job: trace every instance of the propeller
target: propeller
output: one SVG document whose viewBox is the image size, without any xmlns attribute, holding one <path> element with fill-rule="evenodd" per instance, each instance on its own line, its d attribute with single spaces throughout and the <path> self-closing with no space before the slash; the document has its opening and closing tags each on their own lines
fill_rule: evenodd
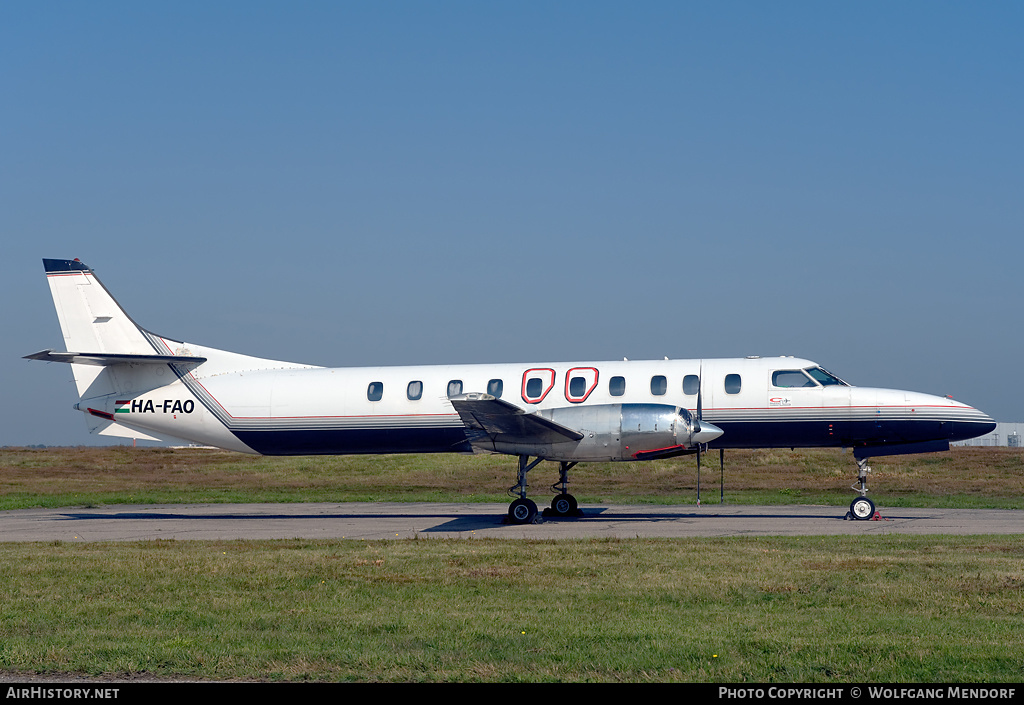
<svg viewBox="0 0 1024 705">
<path fill-rule="evenodd" d="M 697 506 L 700 506 L 701 501 L 700 496 L 700 492 L 701 484 L 700 480 L 701 472 L 701 455 L 700 446 L 698 443 L 696 456 L 697 466 Z"/>
<path fill-rule="evenodd" d="M 694 428 L 695 435 L 700 433 L 701 429 L 702 409 L 702 363 L 700 364 L 698 376 L 698 386 L 696 416 Z M 697 506 L 700 506 L 700 491 L 701 459 L 701 445 L 698 439 L 696 455 L 697 475 Z"/>
<path fill-rule="evenodd" d="M 722 429 L 712 423 L 703 421 L 703 387 L 702 364 L 699 370 L 696 414 L 693 420 L 693 426 L 692 441 L 696 447 L 697 473 L 697 503 L 700 504 L 701 475 L 702 463 L 702 447 L 724 434 Z"/>
</svg>

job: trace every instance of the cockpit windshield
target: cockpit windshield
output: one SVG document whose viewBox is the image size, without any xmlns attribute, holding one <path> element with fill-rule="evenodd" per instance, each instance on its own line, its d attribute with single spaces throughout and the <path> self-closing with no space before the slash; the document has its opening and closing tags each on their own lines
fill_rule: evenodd
<svg viewBox="0 0 1024 705">
<path fill-rule="evenodd" d="M 851 386 L 831 373 L 820 367 L 814 367 L 803 370 L 816 381 L 823 386 L 837 385 L 842 386 Z"/>
</svg>

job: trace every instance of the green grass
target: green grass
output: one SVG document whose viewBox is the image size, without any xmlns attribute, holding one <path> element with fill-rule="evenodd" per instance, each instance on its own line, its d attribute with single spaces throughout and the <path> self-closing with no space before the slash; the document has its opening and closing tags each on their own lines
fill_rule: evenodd
<svg viewBox="0 0 1024 705">
<path fill-rule="evenodd" d="M 570 541 L 411 540 L 403 541 L 153 542 L 125 545 L 80 544 L 0 545 L 0 635 L 0 668 L 13 671 L 136 674 L 221 679 L 364 681 L 783 682 L 1018 682 L 1024 678 L 1024 645 L 1018 637 L 1024 610 L 1024 544 L 1015 537 L 898 537 Z"/>
<path fill-rule="evenodd" d="M 408 501 L 509 501 L 505 490 L 515 482 L 515 459 L 504 456 L 425 455 L 262 457 L 199 449 L 110 447 L 106 448 L 0 449 L 0 509 L 138 503 Z M 1024 508 L 1024 450 L 1005 448 L 955 448 L 952 452 L 874 459 L 869 482 L 872 498 L 881 506 Z M 856 480 L 856 465 L 851 455 L 838 450 L 727 451 L 724 479 L 726 501 L 733 504 L 823 504 L 845 507 L 854 495 L 849 486 Z M 582 463 L 570 472 L 571 489 L 582 503 L 694 503 L 697 495 L 697 471 L 693 456 L 645 463 Z M 721 474 L 716 453 L 706 457 L 701 476 L 701 501 L 706 504 L 719 502 Z M 557 465 L 545 462 L 529 473 L 530 494 L 544 501 L 557 477 Z"/>
</svg>

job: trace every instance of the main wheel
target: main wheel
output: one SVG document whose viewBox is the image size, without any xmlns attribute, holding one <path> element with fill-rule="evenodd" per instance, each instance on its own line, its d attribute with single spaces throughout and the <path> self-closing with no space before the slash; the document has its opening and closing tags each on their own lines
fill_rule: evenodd
<svg viewBox="0 0 1024 705">
<path fill-rule="evenodd" d="M 551 508 L 556 515 L 564 517 L 574 515 L 578 508 L 577 500 L 571 494 L 563 493 L 553 497 L 551 504 Z"/>
<path fill-rule="evenodd" d="M 866 497 L 858 497 L 851 503 L 850 508 L 851 515 L 858 520 L 869 520 L 875 515 L 875 506 L 871 500 Z"/>
<path fill-rule="evenodd" d="M 517 524 L 525 524 L 532 523 L 536 517 L 538 510 L 537 506 L 532 500 L 525 498 L 521 498 L 512 502 L 509 507 L 508 514 L 510 521 Z"/>
</svg>

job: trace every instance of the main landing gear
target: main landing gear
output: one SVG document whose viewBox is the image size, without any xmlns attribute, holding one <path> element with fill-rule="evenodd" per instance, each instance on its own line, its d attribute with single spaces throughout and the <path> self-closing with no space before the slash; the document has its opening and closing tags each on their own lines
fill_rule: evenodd
<svg viewBox="0 0 1024 705">
<path fill-rule="evenodd" d="M 520 455 L 518 459 L 519 463 L 517 484 L 509 488 L 509 492 L 519 496 L 508 506 L 508 522 L 516 524 L 527 524 L 536 522 L 539 513 L 537 505 L 526 496 L 527 485 L 526 480 L 528 472 L 542 462 L 544 458 L 538 458 L 531 462 L 528 456 Z M 577 462 L 560 462 L 559 481 L 552 486 L 557 493 L 551 502 L 550 508 L 543 510 L 543 516 L 567 517 L 583 515 L 578 506 L 577 500 L 568 491 L 568 472 Z"/>
<path fill-rule="evenodd" d="M 849 516 L 856 520 L 869 520 L 875 517 L 876 512 L 874 503 L 866 495 L 868 491 L 866 484 L 867 475 L 870 471 L 867 458 L 856 458 L 859 470 L 858 477 L 858 482 L 850 487 L 859 492 L 861 496 L 856 498 L 851 502 Z"/>
<path fill-rule="evenodd" d="M 527 524 L 532 523 L 536 520 L 538 513 L 537 505 L 531 500 L 526 497 L 527 484 L 526 480 L 528 472 L 541 462 L 543 458 L 538 458 L 531 463 L 528 456 L 520 455 L 518 459 L 519 463 L 517 484 L 508 489 L 510 493 L 520 496 L 510 504 L 508 511 L 508 521 L 515 524 Z"/>
<path fill-rule="evenodd" d="M 577 464 L 577 462 L 560 462 L 559 479 L 552 487 L 557 493 L 551 502 L 550 509 L 544 512 L 545 516 L 567 517 L 572 516 L 578 517 L 583 515 L 578 508 L 577 500 L 568 491 L 568 471 Z"/>
</svg>

